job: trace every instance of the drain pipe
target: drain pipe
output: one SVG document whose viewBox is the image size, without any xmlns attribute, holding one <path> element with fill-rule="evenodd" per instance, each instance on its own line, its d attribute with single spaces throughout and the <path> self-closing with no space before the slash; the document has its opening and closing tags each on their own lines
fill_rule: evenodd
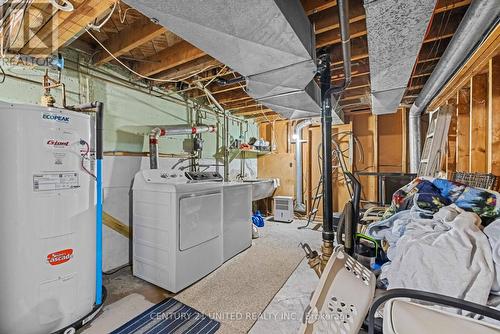
<svg viewBox="0 0 500 334">
<path fill-rule="evenodd" d="M 203 133 L 216 131 L 216 127 L 211 125 L 199 125 L 192 127 L 188 126 L 184 127 L 174 126 L 169 127 L 155 128 L 151 131 L 149 135 L 150 165 L 150 169 L 158 169 L 159 154 L 158 147 L 158 138 L 168 135 L 187 135 Z"/>
<path fill-rule="evenodd" d="M 420 160 L 421 137 L 420 117 L 430 103 L 453 76 L 456 72 L 467 60 L 471 54 L 492 29 L 499 21 L 500 11 L 500 7 L 497 0 L 473 0 L 449 44 L 429 78 L 410 109 L 409 114 L 409 136 L 410 168 L 410 173 L 417 173 Z"/>
<path fill-rule="evenodd" d="M 295 198 L 296 198 L 295 202 L 294 211 L 301 213 L 305 213 L 306 208 L 303 202 L 303 168 L 302 145 L 303 142 L 302 137 L 302 130 L 306 127 L 313 123 L 311 119 L 307 119 L 297 124 L 294 131 L 295 147 L 296 174 Z"/>
<path fill-rule="evenodd" d="M 321 264 L 324 269 L 333 251 L 333 243 L 335 235 L 333 229 L 332 178 L 332 95 L 337 101 L 340 95 L 349 85 L 351 81 L 351 50 L 349 26 L 349 19 L 348 0 L 338 0 L 337 4 L 339 12 L 339 18 L 342 48 L 344 75 L 343 83 L 337 86 L 331 86 L 330 53 L 324 59 L 324 66 L 321 75 L 320 80 L 322 96 L 322 115 L 321 119 L 322 127 L 323 159 L 323 228 L 322 235 L 323 239 Z"/>
</svg>

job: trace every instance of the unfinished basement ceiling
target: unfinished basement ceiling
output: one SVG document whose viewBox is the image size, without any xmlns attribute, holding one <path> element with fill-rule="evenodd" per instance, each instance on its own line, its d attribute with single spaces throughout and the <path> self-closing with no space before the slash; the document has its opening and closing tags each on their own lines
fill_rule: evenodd
<svg viewBox="0 0 500 334">
<path fill-rule="evenodd" d="M 120 59 L 133 67 L 138 72 L 160 79 L 167 79 L 182 82 L 182 85 L 174 83 L 153 83 L 169 91 L 175 90 L 192 98 L 204 98 L 204 94 L 196 86 L 197 82 L 203 82 L 222 106 L 235 115 L 254 119 L 258 122 L 275 120 L 283 118 L 273 110 L 272 104 L 268 101 L 267 105 L 249 95 L 246 90 L 254 90 L 256 95 L 269 88 L 264 79 L 257 84 L 242 82 L 222 86 L 212 78 L 232 79 L 242 74 L 197 48 L 172 32 L 149 20 L 145 15 L 121 2 L 120 11 L 116 10 L 100 32 L 95 33 L 97 38 Z M 421 45 L 402 100 L 403 104 L 411 104 L 425 83 L 454 33 L 470 2 L 469 0 L 438 0 L 433 11 L 431 23 Z M 351 84 L 341 97 L 339 104 L 346 114 L 371 111 L 370 59 L 366 23 L 366 15 L 363 0 L 350 0 L 350 28 L 352 43 L 352 70 L 353 76 Z M 342 58 L 336 1 L 324 0 L 300 0 L 309 21 L 313 24 L 316 48 L 330 48 L 332 63 L 332 84 L 339 84 L 343 81 Z M 93 59 L 101 66 L 107 63 L 115 63 L 110 56 L 102 58 L 105 53 L 95 41 L 84 33 L 69 46 L 94 55 Z M 284 89 L 297 88 L 294 82 L 284 81 Z M 270 92 L 279 92 L 283 86 L 271 86 Z"/>
<path fill-rule="evenodd" d="M 223 0 L 187 1 L 180 2 L 173 0 L 159 1 L 149 0 L 126 0 L 129 5 L 135 8 L 192 44 L 245 77 L 248 95 L 280 115 L 289 119 L 320 116 L 320 91 L 318 86 L 313 80 L 316 68 L 315 51 L 312 27 L 299 1 L 273 0 L 243 1 L 228 2 Z"/>
</svg>

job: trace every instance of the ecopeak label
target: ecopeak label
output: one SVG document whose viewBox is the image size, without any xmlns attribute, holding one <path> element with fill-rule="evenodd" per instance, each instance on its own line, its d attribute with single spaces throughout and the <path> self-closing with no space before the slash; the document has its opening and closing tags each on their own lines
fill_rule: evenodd
<svg viewBox="0 0 500 334">
<path fill-rule="evenodd" d="M 58 122 L 63 123 L 69 123 L 70 119 L 70 117 L 65 115 L 50 113 L 42 113 L 42 119 Z"/>
</svg>

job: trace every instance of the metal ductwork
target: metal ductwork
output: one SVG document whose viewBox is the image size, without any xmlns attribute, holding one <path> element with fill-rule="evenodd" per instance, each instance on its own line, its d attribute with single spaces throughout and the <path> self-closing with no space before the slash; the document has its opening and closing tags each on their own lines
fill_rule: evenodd
<svg viewBox="0 0 500 334">
<path fill-rule="evenodd" d="M 305 213 L 306 209 L 303 199 L 303 161 L 302 146 L 303 142 L 302 137 L 302 130 L 313 123 L 311 119 L 307 119 L 297 124 L 294 130 L 295 150 L 296 171 L 295 200 L 295 204 L 294 209 L 296 212 Z"/>
<path fill-rule="evenodd" d="M 165 0 L 161 1 L 151 0 L 124 0 L 130 5 L 149 17 L 157 19 L 163 26 L 231 68 L 246 78 L 247 92 L 251 97 L 287 118 L 295 119 L 317 116 L 321 113 L 319 87 L 313 80 L 316 73 L 315 44 L 314 32 L 299 0 L 236 0 L 232 1 L 220 0 Z M 334 122 L 343 123 L 339 117 L 334 117 Z"/>
<path fill-rule="evenodd" d="M 396 112 L 404 95 L 428 26 L 433 13 L 436 0 L 421 0 L 411 1 L 389 0 L 364 0 L 366 15 L 367 34 L 370 65 L 371 99 L 372 113 L 377 115 Z"/>
<path fill-rule="evenodd" d="M 158 145 L 158 138 L 169 135 L 190 135 L 209 132 L 215 132 L 217 127 L 209 125 L 186 126 L 182 125 L 180 126 L 175 126 L 157 127 L 152 130 L 149 135 L 149 143 L 150 169 L 158 169 L 159 154 Z"/>
<path fill-rule="evenodd" d="M 411 108 L 409 114 L 409 141 L 410 163 L 410 172 L 417 173 L 420 159 L 421 137 L 420 117 L 430 103 L 447 83 L 467 60 L 473 52 L 489 32 L 491 28 L 498 24 L 500 17 L 500 6 L 498 0 L 473 0 L 468 9 L 448 46 L 439 61 Z"/>
</svg>

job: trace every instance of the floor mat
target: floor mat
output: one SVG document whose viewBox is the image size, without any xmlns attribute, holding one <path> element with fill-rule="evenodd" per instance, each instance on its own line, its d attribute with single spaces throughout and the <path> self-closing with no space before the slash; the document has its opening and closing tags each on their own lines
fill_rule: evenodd
<svg viewBox="0 0 500 334">
<path fill-rule="evenodd" d="M 114 334 L 130 334 L 134 333 L 149 334 L 208 334 L 214 333 L 219 329 L 220 323 L 212 319 L 192 308 L 180 302 L 173 298 L 169 298 L 155 305 L 111 333 Z"/>
<path fill-rule="evenodd" d="M 305 224 L 304 221 L 296 220 L 290 224 L 284 224 L 267 221 L 265 227 L 259 228 L 260 238 L 253 240 L 253 246 L 229 261 L 207 277 L 178 294 L 176 298 L 180 301 L 191 306 L 221 322 L 221 328 L 218 333 L 225 333 L 236 334 L 247 333 L 273 298 L 297 267 L 304 257 L 304 250 L 299 246 L 299 242 L 308 242 L 316 250 L 321 240 L 321 233 L 310 230 L 300 230 L 296 228 Z"/>
</svg>

